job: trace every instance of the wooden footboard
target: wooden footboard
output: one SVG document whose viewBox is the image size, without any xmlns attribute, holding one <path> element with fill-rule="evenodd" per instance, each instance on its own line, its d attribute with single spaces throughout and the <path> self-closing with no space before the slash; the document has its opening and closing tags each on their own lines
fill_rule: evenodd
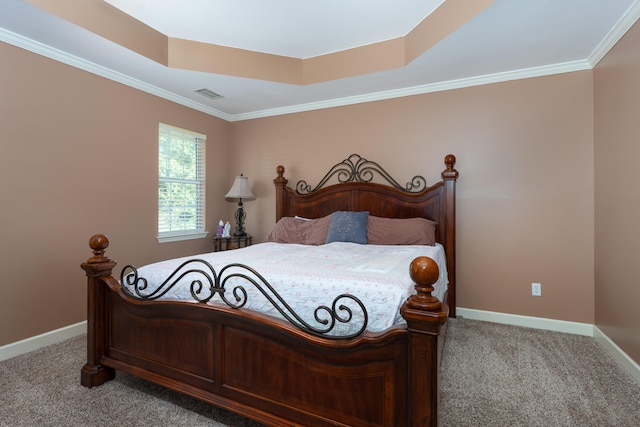
<svg viewBox="0 0 640 427">
<path fill-rule="evenodd" d="M 81 265 L 88 277 L 88 328 L 87 361 L 81 372 L 81 384 L 91 388 L 114 378 L 116 370 L 121 370 L 269 425 L 280 426 L 437 426 L 439 348 L 440 336 L 448 314 L 448 307 L 431 296 L 432 285 L 438 277 L 437 264 L 426 257 L 417 258 L 411 265 L 411 274 L 416 284 L 417 294 L 408 299 L 402 308 L 402 314 L 407 321 L 407 327 L 395 327 L 378 334 L 365 333 L 353 339 L 335 340 L 310 335 L 283 321 L 251 311 L 202 303 L 155 301 L 139 301 L 126 294 L 111 273 L 116 264 L 103 254 L 109 243 L 104 235 L 96 235 L 89 240 L 94 255 Z"/>
</svg>

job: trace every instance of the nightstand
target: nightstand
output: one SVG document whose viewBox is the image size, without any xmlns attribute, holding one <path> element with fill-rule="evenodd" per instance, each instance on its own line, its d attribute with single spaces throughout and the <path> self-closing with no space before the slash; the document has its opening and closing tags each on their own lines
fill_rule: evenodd
<svg viewBox="0 0 640 427">
<path fill-rule="evenodd" d="M 252 244 L 252 236 L 248 234 L 244 236 L 235 236 L 233 235 L 229 237 L 217 237 L 217 236 L 213 238 L 214 248 L 214 252 L 223 251 L 241 248 L 249 246 Z"/>
</svg>

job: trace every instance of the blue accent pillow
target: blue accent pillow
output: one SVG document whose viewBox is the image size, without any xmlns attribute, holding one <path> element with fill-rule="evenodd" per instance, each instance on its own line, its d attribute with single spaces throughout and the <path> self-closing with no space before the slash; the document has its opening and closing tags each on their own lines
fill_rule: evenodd
<svg viewBox="0 0 640 427">
<path fill-rule="evenodd" d="M 367 211 L 360 212 L 338 211 L 332 213 L 331 220 L 326 240 L 326 243 L 337 242 L 350 242 L 362 244 L 367 244 L 367 223 L 369 212 Z"/>
</svg>

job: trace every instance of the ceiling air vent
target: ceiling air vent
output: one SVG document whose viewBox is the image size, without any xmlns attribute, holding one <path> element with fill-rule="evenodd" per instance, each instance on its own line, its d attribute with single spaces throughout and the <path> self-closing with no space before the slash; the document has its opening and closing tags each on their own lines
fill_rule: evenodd
<svg viewBox="0 0 640 427">
<path fill-rule="evenodd" d="M 223 96 L 208 89 L 204 88 L 202 89 L 196 90 L 194 91 L 206 97 L 213 99 L 218 99 L 223 98 Z"/>
</svg>

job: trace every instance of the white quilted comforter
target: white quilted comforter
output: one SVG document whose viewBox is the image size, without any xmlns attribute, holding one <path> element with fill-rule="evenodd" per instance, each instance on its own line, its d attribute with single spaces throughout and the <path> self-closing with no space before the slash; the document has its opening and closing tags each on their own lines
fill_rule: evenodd
<svg viewBox="0 0 640 427">
<path fill-rule="evenodd" d="M 434 259 L 440 268 L 440 277 L 435 286 L 434 294 L 442 301 L 448 282 L 444 250 L 442 246 L 386 246 L 336 242 L 319 246 L 311 246 L 291 244 L 263 243 L 240 249 L 169 260 L 148 265 L 138 269 L 139 276 L 148 280 L 148 288 L 141 293 L 147 294 L 155 289 L 177 268 L 185 261 L 196 258 L 204 260 L 211 264 L 217 273 L 227 264 L 240 263 L 249 266 L 263 276 L 303 320 L 314 327 L 323 327 L 314 318 L 314 311 L 321 305 L 331 306 L 337 295 L 350 294 L 361 300 L 368 312 L 368 331 L 380 332 L 403 320 L 399 313 L 399 309 L 408 296 L 415 292 L 409 273 L 409 265 L 415 257 L 424 255 Z M 248 281 L 235 277 L 225 284 L 225 298 L 235 301 L 232 291 L 234 287 L 240 285 L 247 291 L 247 301 L 244 307 L 277 317 L 283 317 L 261 293 Z M 182 300 L 194 300 L 191 294 L 191 281 L 202 277 L 195 273 L 189 273 L 168 291 L 161 299 Z M 353 321 L 348 324 L 339 322 L 331 334 L 350 334 L 362 326 L 362 317 L 360 311 L 352 301 L 343 299 L 339 302 L 353 309 Z M 253 274 L 245 270 L 234 268 L 228 272 L 240 272 L 255 279 Z M 220 295 L 215 295 L 208 304 L 221 303 Z M 209 286 L 207 281 L 203 281 L 205 288 Z M 321 310 L 319 317 L 326 317 Z"/>
</svg>

